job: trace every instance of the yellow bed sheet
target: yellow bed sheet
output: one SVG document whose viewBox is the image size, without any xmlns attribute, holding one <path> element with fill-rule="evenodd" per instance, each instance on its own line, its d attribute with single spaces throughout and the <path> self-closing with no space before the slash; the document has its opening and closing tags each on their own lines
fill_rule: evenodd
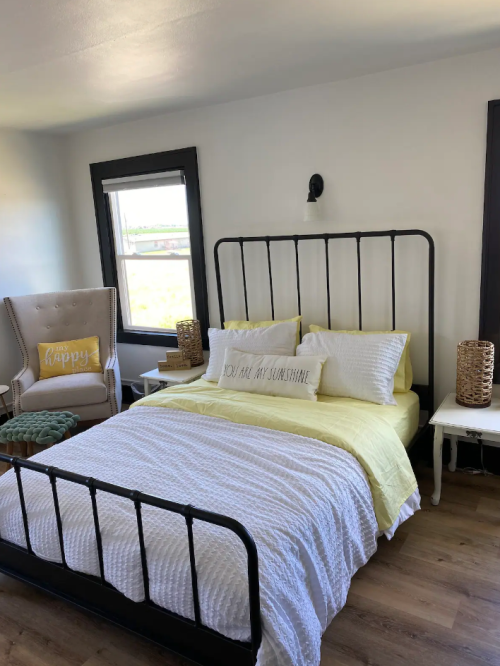
<svg viewBox="0 0 500 666">
<path fill-rule="evenodd" d="M 219 388 L 216 384 L 199 380 L 186 386 L 177 386 L 156 393 L 134 403 L 133 407 L 146 406 L 180 410 L 223 419 L 236 423 L 262 427 L 312 438 L 341 448 L 352 454 L 364 468 L 370 485 L 378 524 L 381 530 L 388 529 L 395 521 L 403 504 L 417 488 L 417 483 L 403 445 L 395 430 L 384 417 L 377 412 L 365 408 L 366 403 L 353 400 L 343 404 L 320 401 L 316 402 L 239 392 Z"/>
<path fill-rule="evenodd" d="M 418 430 L 420 409 L 419 398 L 414 392 L 410 391 L 405 393 L 395 393 L 394 396 L 398 406 L 380 405 L 348 398 L 343 398 L 320 395 L 318 395 L 318 401 L 323 403 L 348 406 L 353 407 L 383 418 L 392 426 L 407 449 Z"/>
</svg>

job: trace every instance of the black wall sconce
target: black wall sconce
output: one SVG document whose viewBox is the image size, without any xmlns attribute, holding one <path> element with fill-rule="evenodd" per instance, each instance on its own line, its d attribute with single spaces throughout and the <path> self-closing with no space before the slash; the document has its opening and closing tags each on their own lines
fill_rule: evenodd
<svg viewBox="0 0 500 666">
<path fill-rule="evenodd" d="M 315 222 L 320 220 L 320 207 L 317 200 L 323 192 L 324 188 L 324 182 L 322 176 L 318 174 L 314 174 L 310 179 L 309 184 L 309 191 L 304 216 L 304 222 Z"/>
</svg>

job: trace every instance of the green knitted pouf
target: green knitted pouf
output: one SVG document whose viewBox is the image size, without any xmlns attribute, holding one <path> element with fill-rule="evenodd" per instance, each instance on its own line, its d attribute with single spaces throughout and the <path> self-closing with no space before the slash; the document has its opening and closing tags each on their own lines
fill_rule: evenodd
<svg viewBox="0 0 500 666">
<path fill-rule="evenodd" d="M 5 444 L 9 442 L 35 442 L 42 445 L 52 444 L 62 439 L 65 433 L 71 428 L 75 427 L 80 418 L 79 416 L 67 411 L 63 412 L 57 412 L 41 411 L 39 412 L 26 412 L 4 423 L 0 428 L 0 443 Z"/>
</svg>

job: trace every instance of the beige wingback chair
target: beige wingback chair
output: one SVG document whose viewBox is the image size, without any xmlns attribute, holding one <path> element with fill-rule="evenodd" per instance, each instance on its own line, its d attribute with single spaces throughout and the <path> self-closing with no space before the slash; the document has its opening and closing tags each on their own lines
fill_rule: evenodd
<svg viewBox="0 0 500 666">
<path fill-rule="evenodd" d="M 116 348 L 116 292 L 113 287 L 38 294 L 3 299 L 23 357 L 23 369 L 12 379 L 13 407 L 15 416 L 27 411 L 49 410 L 54 411 L 68 410 L 79 415 L 83 420 L 106 419 L 121 411 L 121 380 Z M 40 369 L 37 343 L 56 342 L 84 338 L 97 335 L 99 337 L 100 359 L 104 373 L 84 373 L 39 380 Z"/>
</svg>

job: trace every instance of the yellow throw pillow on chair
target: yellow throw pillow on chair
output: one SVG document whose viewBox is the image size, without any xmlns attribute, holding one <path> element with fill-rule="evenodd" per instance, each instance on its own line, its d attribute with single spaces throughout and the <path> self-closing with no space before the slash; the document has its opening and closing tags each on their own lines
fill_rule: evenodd
<svg viewBox="0 0 500 666">
<path fill-rule="evenodd" d="M 99 350 L 99 340 L 98 336 L 94 336 L 83 339 L 50 343 L 39 343 L 38 347 L 40 366 L 40 380 L 46 379 L 58 376 L 81 373 L 103 373 L 100 361 Z"/>
</svg>

